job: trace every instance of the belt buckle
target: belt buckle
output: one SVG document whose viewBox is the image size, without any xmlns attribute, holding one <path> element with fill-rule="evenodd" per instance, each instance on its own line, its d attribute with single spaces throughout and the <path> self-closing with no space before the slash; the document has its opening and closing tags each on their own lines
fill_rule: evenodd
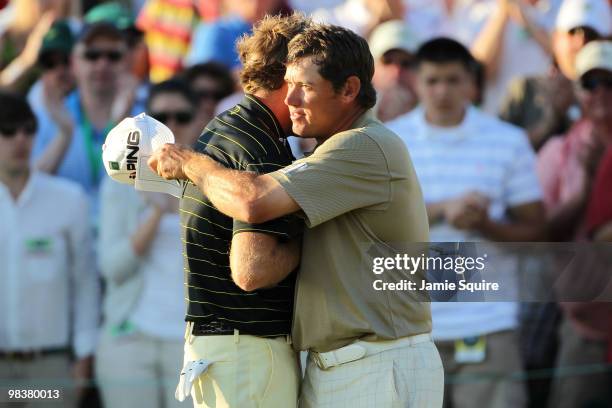
<svg viewBox="0 0 612 408">
<path fill-rule="evenodd" d="M 25 362 L 34 360 L 36 356 L 35 352 L 31 351 L 24 352 L 22 351 L 10 351 L 6 353 L 6 357 L 8 360 L 18 362 L 16 361 Z"/>
<path fill-rule="evenodd" d="M 321 354 L 317 352 L 313 352 L 312 355 L 313 355 L 313 359 L 316 365 L 322 370 L 326 370 L 329 368 L 325 363 L 324 359 L 319 355 Z"/>
</svg>

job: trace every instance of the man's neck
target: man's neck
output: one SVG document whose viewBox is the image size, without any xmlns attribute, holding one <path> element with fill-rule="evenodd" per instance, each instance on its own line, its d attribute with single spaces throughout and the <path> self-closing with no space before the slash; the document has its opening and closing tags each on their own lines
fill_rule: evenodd
<svg viewBox="0 0 612 408">
<path fill-rule="evenodd" d="M 278 90 L 274 91 L 257 91 L 252 94 L 271 110 L 281 126 L 285 135 L 289 135 L 292 125 L 289 115 L 288 107 L 285 105 L 284 100 L 287 93 L 283 90 Z"/>
<path fill-rule="evenodd" d="M 23 191 L 28 181 L 30 176 L 30 170 L 18 171 L 13 172 L 0 170 L 0 183 L 4 184 L 8 189 L 12 197 L 16 201 Z"/>
<path fill-rule="evenodd" d="M 431 125 L 439 127 L 456 127 L 460 125 L 464 121 L 466 113 L 466 108 L 463 108 L 454 112 L 446 113 L 442 113 L 431 111 L 426 110 L 425 115 L 426 122 Z"/>
<path fill-rule="evenodd" d="M 341 132 L 348 130 L 352 128 L 354 123 L 368 110 L 356 104 L 355 104 L 348 108 L 348 110 L 338 117 L 338 124 L 334 130 L 330 134 L 325 137 L 325 140 L 334 135 Z"/>
<path fill-rule="evenodd" d="M 88 92 L 80 92 L 82 108 L 85 111 L 83 112 L 94 128 L 99 130 L 104 128 L 111 119 L 112 106 L 115 98 L 111 95 L 98 95 Z"/>
</svg>

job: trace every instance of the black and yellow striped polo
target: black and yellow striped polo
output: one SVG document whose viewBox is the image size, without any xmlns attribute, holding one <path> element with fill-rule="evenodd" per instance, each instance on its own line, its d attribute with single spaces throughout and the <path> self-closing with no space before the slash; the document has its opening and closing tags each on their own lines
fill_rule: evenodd
<svg viewBox="0 0 612 408">
<path fill-rule="evenodd" d="M 210 331 L 221 334 L 230 334 L 237 328 L 241 333 L 262 336 L 277 336 L 290 334 L 294 293 L 295 273 L 291 274 L 276 287 L 249 292 L 242 291 L 232 280 L 229 264 L 229 251 L 233 234 L 251 231 L 268 233 L 286 241 L 300 234 L 304 223 L 294 216 L 285 217 L 262 224 L 254 225 L 236 221 L 216 210 L 211 203 L 194 184 L 189 183 L 186 187 L 180 208 L 184 251 L 188 306 L 186 320 L 205 326 Z M 253 95 L 247 95 L 240 103 L 214 118 L 204 129 L 197 142 L 196 150 L 208 155 L 228 168 L 265 173 L 271 172 L 290 164 L 293 158 L 281 126 L 271 111 Z"/>
</svg>

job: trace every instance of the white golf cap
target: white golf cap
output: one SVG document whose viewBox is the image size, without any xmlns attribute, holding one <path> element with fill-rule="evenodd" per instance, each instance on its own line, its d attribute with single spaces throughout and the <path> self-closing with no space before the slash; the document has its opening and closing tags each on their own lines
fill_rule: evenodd
<svg viewBox="0 0 612 408">
<path fill-rule="evenodd" d="M 600 69 L 612 72 L 612 41 L 592 41 L 583 47 L 576 56 L 576 70 L 579 78 L 588 72 L 595 69 Z"/>
<path fill-rule="evenodd" d="M 125 118 L 108 133 L 103 148 L 102 157 L 107 174 L 115 181 L 126 184 L 134 185 L 137 190 L 168 193 L 178 197 L 182 196 L 182 183 L 175 180 L 165 180 L 152 171 L 147 164 L 147 160 L 151 157 L 153 152 L 166 143 L 174 143 L 174 136 L 169 128 L 162 123 L 144 113 L 142 113 L 132 118 Z"/>
<path fill-rule="evenodd" d="M 369 41 L 370 50 L 375 61 L 379 59 L 388 51 L 395 49 L 402 50 L 411 54 L 415 53 L 420 43 L 417 36 L 407 25 L 404 21 L 397 20 L 393 20 L 381 24 L 376 27 L 370 36 Z"/>
<path fill-rule="evenodd" d="M 557 15 L 555 26 L 557 30 L 567 32 L 578 27 L 588 27 L 594 30 L 600 35 L 604 37 L 610 35 L 612 28 L 612 19 L 610 7 L 608 0 L 564 0 Z"/>
</svg>

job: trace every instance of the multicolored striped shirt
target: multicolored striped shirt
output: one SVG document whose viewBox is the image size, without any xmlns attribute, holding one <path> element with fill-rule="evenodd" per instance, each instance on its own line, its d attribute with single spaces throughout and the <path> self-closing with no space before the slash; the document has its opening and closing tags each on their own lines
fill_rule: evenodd
<svg viewBox="0 0 612 408">
<path fill-rule="evenodd" d="M 150 72 L 150 80 L 154 83 L 168 79 L 181 70 L 183 66 L 182 62 L 189 49 L 193 28 L 199 20 L 198 15 L 194 6 L 193 0 L 149 0 L 142 10 L 136 22 L 137 27 L 145 32 L 145 41 L 149 50 Z"/>
</svg>

